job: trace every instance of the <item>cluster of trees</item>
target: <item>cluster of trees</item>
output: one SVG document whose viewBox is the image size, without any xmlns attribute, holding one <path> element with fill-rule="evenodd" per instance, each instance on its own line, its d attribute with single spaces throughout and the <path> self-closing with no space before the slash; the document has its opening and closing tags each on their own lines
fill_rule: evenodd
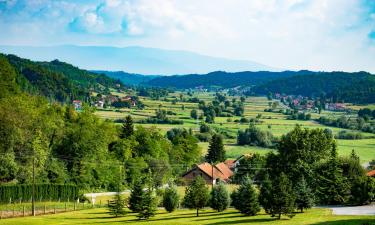
<svg viewBox="0 0 375 225">
<path fill-rule="evenodd" d="M 210 103 L 206 105 L 207 104 L 203 101 L 199 101 L 198 108 L 203 111 L 203 115 L 206 117 L 205 122 L 208 123 L 214 123 L 215 119 L 216 116 L 227 117 L 238 116 L 242 116 L 244 113 L 244 107 L 245 97 L 241 97 L 239 103 L 236 98 L 232 98 L 232 100 L 231 101 L 227 100 L 226 95 L 224 95 L 220 93 L 216 93 L 215 99 Z M 191 112 L 191 117 L 193 118 L 197 118 L 197 116 L 195 116 L 195 112 Z"/>
<path fill-rule="evenodd" d="M 367 121 L 371 119 L 374 119 L 375 117 L 375 110 L 372 110 L 368 108 L 362 108 L 364 109 L 360 109 L 358 112 L 358 117 L 359 117 L 363 118 L 366 122 Z"/>
<path fill-rule="evenodd" d="M 253 124 L 250 124 L 249 128 L 248 128 L 244 130 L 239 130 L 237 136 L 237 144 L 240 145 L 248 145 L 264 147 L 273 147 L 274 145 L 275 139 L 270 131 L 263 131 L 257 127 Z"/>
<path fill-rule="evenodd" d="M 174 112 L 163 110 L 165 109 L 157 109 L 155 113 L 155 117 L 147 118 L 148 119 L 138 121 L 139 123 L 143 123 L 160 124 L 183 124 L 183 120 L 177 120 L 171 119 L 167 116 L 175 113 L 172 113 Z"/>
<path fill-rule="evenodd" d="M 342 128 L 354 130 L 359 130 L 364 132 L 375 133 L 375 125 L 369 121 L 366 121 L 363 117 L 353 118 L 345 116 L 342 116 L 338 118 L 330 118 L 323 116 L 317 120 L 317 121 L 322 124 L 329 126 L 337 127 Z"/>
<path fill-rule="evenodd" d="M 335 137 L 338 139 L 348 139 L 348 140 L 363 139 L 364 137 L 364 135 L 362 133 L 358 132 L 349 131 L 345 130 L 341 130 Z"/>
<path fill-rule="evenodd" d="M 171 94 L 171 91 L 167 89 L 163 88 L 159 88 L 153 87 L 152 88 L 144 87 L 141 86 L 137 88 L 137 91 L 139 96 L 150 97 L 151 99 L 158 100 L 163 97 L 169 96 L 168 95 L 170 92 Z"/>
</svg>

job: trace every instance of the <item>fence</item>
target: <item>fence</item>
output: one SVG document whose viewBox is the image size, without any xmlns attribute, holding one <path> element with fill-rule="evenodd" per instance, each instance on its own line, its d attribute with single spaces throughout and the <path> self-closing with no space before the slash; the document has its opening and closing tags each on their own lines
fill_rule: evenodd
<svg viewBox="0 0 375 225">
<path fill-rule="evenodd" d="M 76 202 L 78 201 L 70 202 L 67 201 L 63 202 L 48 202 L 37 201 L 35 204 L 35 214 L 37 215 L 52 214 L 79 210 L 96 208 L 107 207 L 108 202 L 102 202 L 100 201 L 95 204 L 84 202 Z M 18 202 L 13 202 L 4 204 L 0 204 L 0 219 L 10 218 L 14 217 L 18 217 L 31 216 L 32 214 L 32 204 L 30 201 L 26 202 L 16 201 Z"/>
</svg>

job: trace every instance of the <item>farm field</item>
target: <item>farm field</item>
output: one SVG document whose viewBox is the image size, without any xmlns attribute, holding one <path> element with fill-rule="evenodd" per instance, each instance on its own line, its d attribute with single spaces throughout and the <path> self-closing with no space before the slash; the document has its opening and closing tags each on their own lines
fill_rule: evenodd
<svg viewBox="0 0 375 225">
<path fill-rule="evenodd" d="M 266 214 L 262 213 L 256 216 L 250 217 L 243 216 L 232 208 L 228 210 L 220 213 L 210 210 L 201 210 L 199 218 L 195 216 L 196 212 L 193 210 L 178 210 L 172 213 L 168 213 L 163 210 L 159 210 L 156 216 L 147 221 L 139 221 L 134 213 L 130 213 L 123 217 L 114 218 L 107 214 L 104 208 L 94 209 L 71 212 L 59 214 L 22 218 L 7 219 L 0 221 L 1 225 L 53 225 L 88 224 L 147 224 L 154 225 L 197 224 L 215 225 L 218 224 L 254 224 L 271 225 L 275 224 L 286 225 L 362 225 L 366 224 L 373 225 L 375 220 L 375 216 L 340 216 L 332 215 L 330 209 L 313 209 L 309 210 L 304 213 L 298 213 L 291 219 L 284 217 L 280 220 L 275 219 Z"/>
<path fill-rule="evenodd" d="M 216 93 L 210 92 L 197 92 L 190 96 L 183 92 L 169 93 L 169 96 L 160 100 L 154 100 L 144 97 L 140 97 L 145 106 L 144 110 L 134 109 L 108 109 L 96 111 L 96 115 L 102 118 L 114 120 L 121 119 L 128 115 L 132 116 L 136 123 L 149 117 L 154 116 L 157 109 L 163 109 L 174 113 L 177 115 L 168 115 L 169 119 L 181 120 L 185 123 L 181 125 L 173 124 L 138 124 L 145 127 L 155 126 L 164 133 L 173 128 L 182 128 L 191 129 L 195 132 L 199 132 L 199 125 L 201 121 L 190 118 L 190 111 L 194 109 L 198 110 L 198 114 L 202 113 L 198 108 L 198 104 L 194 103 L 177 101 L 173 104 L 172 100 L 179 99 L 181 95 L 187 98 L 191 98 L 196 97 L 207 102 L 213 101 Z M 298 124 L 305 128 L 314 129 L 312 128 L 331 129 L 334 135 L 345 129 L 322 125 L 313 120 L 304 121 L 300 120 L 289 120 L 286 115 L 276 112 L 265 112 L 264 110 L 269 108 L 269 102 L 266 97 L 247 97 L 245 103 L 245 108 L 244 117 L 249 119 L 258 117 L 261 123 L 256 125 L 261 129 L 270 131 L 275 137 L 280 137 L 293 129 Z M 265 154 L 273 149 L 262 148 L 254 146 L 236 146 L 236 136 L 239 129 L 245 129 L 250 125 L 246 123 L 233 122 L 242 118 L 234 115 L 233 117 L 215 117 L 215 123 L 210 125 L 213 128 L 228 133 L 231 137 L 224 139 L 228 158 L 235 158 L 243 154 L 254 152 Z M 339 155 L 346 156 L 354 149 L 360 157 L 362 163 L 366 163 L 375 158 L 375 135 L 370 133 L 360 132 L 366 138 L 358 140 L 345 140 L 339 139 L 337 140 Z M 311 113 L 312 120 L 323 116 L 330 118 L 338 118 L 346 113 L 340 112 L 322 111 L 322 114 L 315 113 Z M 202 153 L 205 154 L 208 147 L 208 143 L 201 142 Z M 227 96 L 228 100 L 235 98 L 239 101 L 239 97 Z M 349 116 L 355 118 L 355 113 Z"/>
</svg>

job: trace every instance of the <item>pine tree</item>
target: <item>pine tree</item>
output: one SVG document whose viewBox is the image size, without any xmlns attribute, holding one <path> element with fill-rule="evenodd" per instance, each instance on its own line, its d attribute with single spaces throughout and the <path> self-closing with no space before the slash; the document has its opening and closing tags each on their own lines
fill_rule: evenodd
<svg viewBox="0 0 375 225">
<path fill-rule="evenodd" d="M 226 157 L 226 155 L 223 142 L 223 138 L 222 136 L 218 134 L 214 134 L 211 139 L 207 155 L 206 156 L 206 161 L 216 163 L 225 161 Z"/>
<path fill-rule="evenodd" d="M 175 186 L 171 186 L 166 188 L 163 197 L 163 205 L 167 212 L 171 213 L 171 212 L 175 211 L 178 206 L 179 202 L 179 196 L 177 190 Z"/>
<path fill-rule="evenodd" d="M 209 198 L 209 191 L 207 187 L 205 182 L 201 176 L 197 176 L 193 182 L 186 188 L 184 199 L 184 205 L 188 208 L 197 210 L 196 212 L 197 218 L 199 215 L 199 209 L 201 209 L 206 206 L 207 203 Z"/>
<path fill-rule="evenodd" d="M 125 207 L 125 203 L 126 205 L 124 198 L 123 200 L 119 192 L 116 195 L 115 199 L 110 201 L 108 205 L 109 214 L 115 216 L 115 217 L 122 216 L 126 214 Z"/>
<path fill-rule="evenodd" d="M 260 210 L 259 202 L 258 200 L 258 196 L 251 180 L 249 177 L 246 177 L 241 184 L 238 190 L 233 194 L 232 195 L 233 206 L 243 214 L 249 216 L 253 216 L 257 214 Z"/>
<path fill-rule="evenodd" d="M 144 198 L 145 193 L 143 189 L 144 187 L 144 186 L 141 180 L 139 178 L 135 183 L 131 191 L 131 193 L 129 199 L 129 209 L 133 212 L 137 212 L 138 214 L 142 208 L 142 202 Z"/>
<path fill-rule="evenodd" d="M 282 214 L 289 216 L 287 217 L 292 217 L 294 216 L 295 202 L 295 197 L 293 192 L 291 183 L 287 177 L 284 173 L 281 173 L 279 177 L 273 181 L 273 190 L 271 202 L 272 206 L 270 212 L 272 216 L 277 215 L 278 215 L 278 219 L 280 219 Z"/>
<path fill-rule="evenodd" d="M 349 189 L 350 187 L 346 179 L 342 174 L 342 170 L 339 166 L 337 155 L 336 145 L 335 142 L 332 146 L 330 158 L 327 163 L 322 165 L 322 168 L 317 172 L 318 176 L 318 181 L 317 194 L 321 204 L 327 204 L 331 205 L 342 204 L 347 201 Z"/>
<path fill-rule="evenodd" d="M 314 202 L 314 197 L 313 193 L 311 189 L 308 185 L 303 176 L 300 181 L 297 184 L 295 188 L 296 198 L 296 205 L 298 210 L 299 208 L 302 213 L 304 209 L 310 208 L 313 206 Z"/>
<path fill-rule="evenodd" d="M 259 201 L 266 213 L 270 213 L 272 205 L 272 183 L 269 177 L 269 175 L 270 174 L 266 173 L 263 179 L 260 190 Z"/>
<path fill-rule="evenodd" d="M 125 121 L 122 126 L 122 131 L 120 137 L 120 138 L 124 139 L 122 138 L 127 138 L 133 135 L 134 131 L 133 119 L 132 118 L 129 114 L 125 119 Z"/>
<path fill-rule="evenodd" d="M 229 194 L 227 189 L 223 182 L 219 182 L 219 184 L 215 185 L 211 191 L 211 207 L 219 212 L 223 211 L 228 208 L 229 202 Z"/>
<path fill-rule="evenodd" d="M 146 220 L 153 216 L 155 216 L 157 207 L 157 200 L 155 196 L 154 197 L 153 192 L 150 187 L 148 190 L 143 194 L 137 217 L 140 219 L 146 219 Z"/>
</svg>

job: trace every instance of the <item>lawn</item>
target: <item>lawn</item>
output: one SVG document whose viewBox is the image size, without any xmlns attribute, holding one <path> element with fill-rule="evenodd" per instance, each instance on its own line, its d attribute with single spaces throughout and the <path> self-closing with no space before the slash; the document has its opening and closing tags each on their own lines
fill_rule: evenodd
<svg viewBox="0 0 375 225">
<path fill-rule="evenodd" d="M 210 210 L 201 210 L 199 218 L 195 216 L 196 212 L 193 210 L 179 210 L 173 213 L 168 213 L 163 210 L 158 211 L 157 215 L 148 221 L 139 221 L 134 213 L 130 213 L 124 217 L 114 218 L 110 216 L 106 213 L 106 209 L 102 208 L 97 209 L 93 209 L 50 215 L 31 217 L 7 219 L 1 220 L 0 224 L 5 225 L 52 225 L 89 224 L 144 224 L 175 225 L 204 224 L 208 225 L 225 224 L 238 224 L 271 225 L 275 224 L 280 225 L 360 225 L 368 224 L 375 225 L 375 216 L 338 216 L 332 215 L 330 209 L 311 209 L 304 213 L 297 213 L 295 217 L 291 219 L 283 216 L 280 221 L 263 213 L 259 215 L 252 217 L 243 216 L 232 208 L 228 210 L 220 213 Z"/>
</svg>

